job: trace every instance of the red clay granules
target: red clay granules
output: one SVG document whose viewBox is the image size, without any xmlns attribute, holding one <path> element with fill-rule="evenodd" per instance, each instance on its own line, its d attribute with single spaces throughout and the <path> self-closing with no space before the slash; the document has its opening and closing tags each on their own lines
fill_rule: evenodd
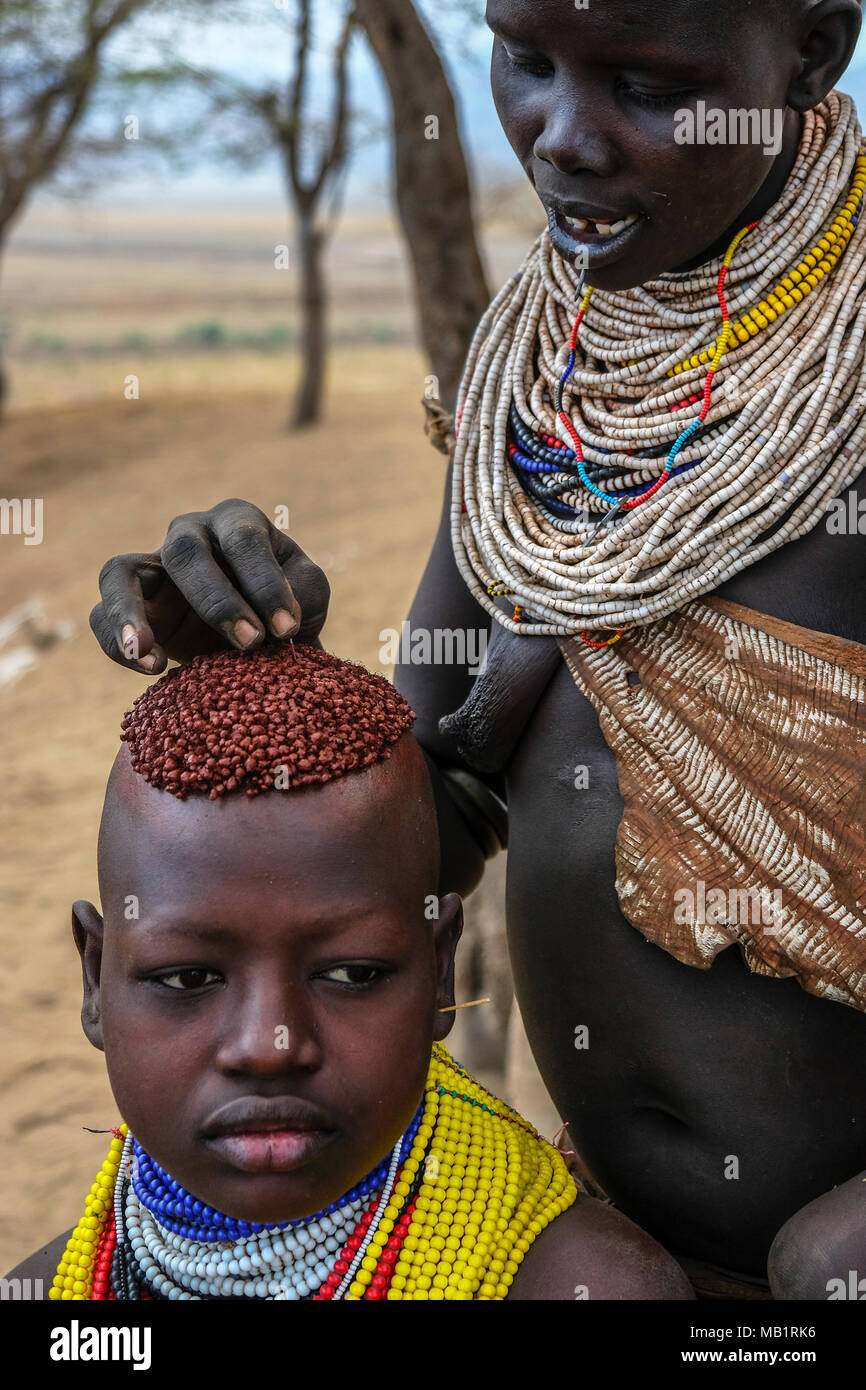
<svg viewBox="0 0 866 1390">
<path fill-rule="evenodd" d="M 390 748 L 414 722 L 414 712 L 386 678 L 309 645 L 262 646 L 250 653 L 225 652 L 194 658 L 188 665 L 173 669 L 143 692 L 123 721 L 121 739 L 129 745 L 133 769 L 154 786 L 184 798 L 191 794 L 208 794 L 212 800 L 234 790 L 252 794 L 326 782 L 390 756 Z"/>
</svg>

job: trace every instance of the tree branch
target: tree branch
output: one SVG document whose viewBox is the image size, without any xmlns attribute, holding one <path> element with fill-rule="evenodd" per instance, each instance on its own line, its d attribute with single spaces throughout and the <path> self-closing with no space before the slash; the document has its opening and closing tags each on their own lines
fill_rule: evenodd
<svg viewBox="0 0 866 1390">
<path fill-rule="evenodd" d="M 312 188 L 313 197 L 317 200 L 328 177 L 332 170 L 340 170 L 346 162 L 346 135 L 349 117 L 348 98 L 348 53 L 356 21 L 355 11 L 352 6 L 345 16 L 343 28 L 334 58 L 335 74 L 335 102 L 332 138 L 329 146 L 323 150 L 319 171 Z"/>
<path fill-rule="evenodd" d="M 287 169 L 293 193 L 297 200 L 304 201 L 308 191 L 303 182 L 300 164 L 300 133 L 302 125 L 308 60 L 311 37 L 311 23 L 310 0 L 299 0 L 299 13 L 296 37 L 295 65 L 289 87 L 288 116 L 284 131 L 284 146 Z"/>
</svg>

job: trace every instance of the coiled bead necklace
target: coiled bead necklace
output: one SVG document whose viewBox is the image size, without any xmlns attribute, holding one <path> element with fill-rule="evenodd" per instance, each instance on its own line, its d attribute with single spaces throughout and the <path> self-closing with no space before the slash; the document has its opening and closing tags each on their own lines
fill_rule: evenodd
<svg viewBox="0 0 866 1390">
<path fill-rule="evenodd" d="M 585 291 L 575 267 L 559 256 L 544 232 L 519 273 L 499 294 L 476 332 L 461 389 L 451 514 L 455 562 L 471 593 L 497 622 L 531 634 L 567 636 L 641 626 L 663 618 L 812 528 L 859 471 L 866 438 L 866 231 L 861 214 L 866 183 L 866 151 L 852 100 L 836 90 L 804 117 L 798 157 L 779 199 L 722 259 L 624 291 Z M 504 594 L 512 597 L 513 615 L 495 601 Z"/>
</svg>

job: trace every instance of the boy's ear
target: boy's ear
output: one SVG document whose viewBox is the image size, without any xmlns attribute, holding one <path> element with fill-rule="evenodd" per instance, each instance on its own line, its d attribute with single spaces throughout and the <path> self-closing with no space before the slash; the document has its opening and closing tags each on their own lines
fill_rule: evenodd
<svg viewBox="0 0 866 1390">
<path fill-rule="evenodd" d="M 848 66 L 855 50 L 862 21 L 862 13 L 858 0 L 819 0 L 812 12 L 807 14 L 804 21 L 805 34 L 800 45 L 802 71 L 793 81 L 788 93 L 788 103 L 795 111 L 804 112 L 813 108 L 835 87 Z"/>
<path fill-rule="evenodd" d="M 463 930 L 463 906 L 461 898 L 454 892 L 439 899 L 439 914 L 434 923 L 433 929 L 437 968 L 437 989 L 436 1012 L 434 1023 L 434 1040 L 442 1041 L 451 1030 L 455 1017 L 453 1009 L 448 1013 L 440 1011 L 454 1004 L 454 971 L 455 951 Z"/>
<path fill-rule="evenodd" d="M 102 917 L 93 904 L 79 899 L 72 907 L 72 933 L 82 962 L 83 990 L 83 1001 L 81 1013 L 82 1027 L 89 1041 L 99 1050 L 104 1050 L 102 1034 L 100 998 L 100 981 L 104 926 Z"/>
</svg>

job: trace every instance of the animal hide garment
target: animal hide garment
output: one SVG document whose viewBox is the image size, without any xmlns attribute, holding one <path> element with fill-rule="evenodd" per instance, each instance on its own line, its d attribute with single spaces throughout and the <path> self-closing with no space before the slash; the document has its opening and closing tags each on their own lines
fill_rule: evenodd
<svg viewBox="0 0 866 1390">
<path fill-rule="evenodd" d="M 719 952 L 737 942 L 751 971 L 778 978 L 795 976 L 809 993 L 866 1010 L 866 646 L 800 628 L 717 598 L 695 601 L 660 622 L 627 631 L 615 645 L 597 649 L 567 637 L 559 642 L 576 684 L 596 709 L 604 735 L 615 756 L 624 808 L 616 844 L 616 884 L 623 915 L 649 939 L 685 964 L 708 969 Z"/>
</svg>

